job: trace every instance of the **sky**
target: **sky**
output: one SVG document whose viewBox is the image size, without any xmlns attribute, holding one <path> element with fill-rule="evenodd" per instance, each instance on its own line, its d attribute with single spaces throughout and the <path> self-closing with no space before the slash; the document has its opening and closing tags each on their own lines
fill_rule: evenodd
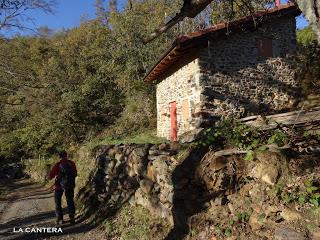
<svg viewBox="0 0 320 240">
<path fill-rule="evenodd" d="M 34 29 L 38 28 L 42 26 L 46 26 L 56 31 L 63 28 L 67 29 L 72 27 L 79 26 L 81 19 L 91 19 L 95 17 L 95 9 L 94 5 L 96 0 L 56 0 L 57 3 L 54 14 L 46 14 L 37 10 L 32 12 L 33 23 L 29 22 L 28 25 L 30 28 Z M 308 25 L 308 22 L 301 16 L 297 18 L 297 25 L 298 29 L 302 28 Z M 126 0 L 118 0 L 119 9 L 123 8 Z M 9 33 L 8 32 L 4 35 L 14 35 L 13 31 Z M 107 4 L 108 0 L 104 0 L 105 4 Z M 21 34 L 28 34 L 28 32 L 25 32 Z M 286 1 L 282 0 L 282 4 Z"/>
<path fill-rule="evenodd" d="M 43 26 L 46 26 L 56 31 L 63 28 L 68 29 L 80 25 L 81 19 L 91 19 L 95 17 L 95 9 L 94 5 L 96 0 L 55 0 L 57 4 L 54 9 L 54 14 L 47 14 L 41 11 L 37 10 L 27 12 L 27 15 L 32 17 L 32 22 L 28 22 L 23 25 L 27 25 L 30 29 L 36 29 Z M 123 8 L 126 0 L 118 0 L 119 9 Z M 5 32 L 4 35 L 14 35 L 14 33 L 17 33 L 17 30 L 13 33 L 11 29 L 10 32 Z M 30 34 L 30 31 L 19 32 L 25 34 Z M 104 0 L 105 5 L 107 5 L 108 0 Z"/>
</svg>

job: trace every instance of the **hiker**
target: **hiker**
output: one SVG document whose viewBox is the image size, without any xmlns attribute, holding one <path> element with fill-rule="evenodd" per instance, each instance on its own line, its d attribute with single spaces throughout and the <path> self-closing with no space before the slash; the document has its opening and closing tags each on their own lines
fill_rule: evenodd
<svg viewBox="0 0 320 240">
<path fill-rule="evenodd" d="M 76 166 L 74 162 L 68 159 L 68 155 L 66 151 L 62 151 L 59 153 L 60 161 L 55 164 L 49 173 L 48 176 L 49 179 L 53 179 L 55 176 L 55 182 L 54 186 L 55 192 L 54 196 L 55 200 L 55 208 L 57 220 L 56 223 L 58 224 L 63 223 L 63 213 L 61 203 L 63 193 L 65 194 L 68 210 L 71 225 L 75 223 L 74 217 L 75 213 L 74 194 L 75 182 L 75 178 L 77 175 L 77 171 Z"/>
</svg>

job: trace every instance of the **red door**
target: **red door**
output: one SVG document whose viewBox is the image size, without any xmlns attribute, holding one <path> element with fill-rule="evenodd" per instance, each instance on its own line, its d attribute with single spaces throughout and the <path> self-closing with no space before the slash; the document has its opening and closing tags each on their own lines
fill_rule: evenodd
<svg viewBox="0 0 320 240">
<path fill-rule="evenodd" d="M 171 102 L 170 105 L 170 109 L 171 115 L 170 113 L 171 118 L 171 122 L 170 139 L 171 141 L 176 142 L 177 140 L 177 119 L 176 106 L 176 102 Z"/>
</svg>

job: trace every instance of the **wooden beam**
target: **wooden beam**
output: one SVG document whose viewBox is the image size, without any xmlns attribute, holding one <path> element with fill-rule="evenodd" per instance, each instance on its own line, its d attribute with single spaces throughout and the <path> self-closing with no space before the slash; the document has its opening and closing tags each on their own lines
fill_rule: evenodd
<svg viewBox="0 0 320 240">
<path fill-rule="evenodd" d="M 312 124 L 318 122 L 320 122 L 320 107 L 318 107 L 310 111 L 300 110 L 302 111 L 296 111 L 278 114 L 263 117 L 260 115 L 252 116 L 240 119 L 237 121 L 257 128 L 261 130 L 266 130 L 273 129 L 280 125 L 289 125 L 287 126 L 296 125 L 305 125 Z"/>
</svg>

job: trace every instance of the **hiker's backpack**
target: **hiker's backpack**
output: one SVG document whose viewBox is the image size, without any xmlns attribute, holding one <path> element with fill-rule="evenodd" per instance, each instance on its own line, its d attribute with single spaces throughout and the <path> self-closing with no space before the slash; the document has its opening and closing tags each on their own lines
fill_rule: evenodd
<svg viewBox="0 0 320 240">
<path fill-rule="evenodd" d="M 70 162 L 66 161 L 65 162 L 61 162 L 59 165 L 58 181 L 62 189 L 70 189 L 75 187 L 75 177 L 73 173 L 72 167 Z"/>
</svg>

